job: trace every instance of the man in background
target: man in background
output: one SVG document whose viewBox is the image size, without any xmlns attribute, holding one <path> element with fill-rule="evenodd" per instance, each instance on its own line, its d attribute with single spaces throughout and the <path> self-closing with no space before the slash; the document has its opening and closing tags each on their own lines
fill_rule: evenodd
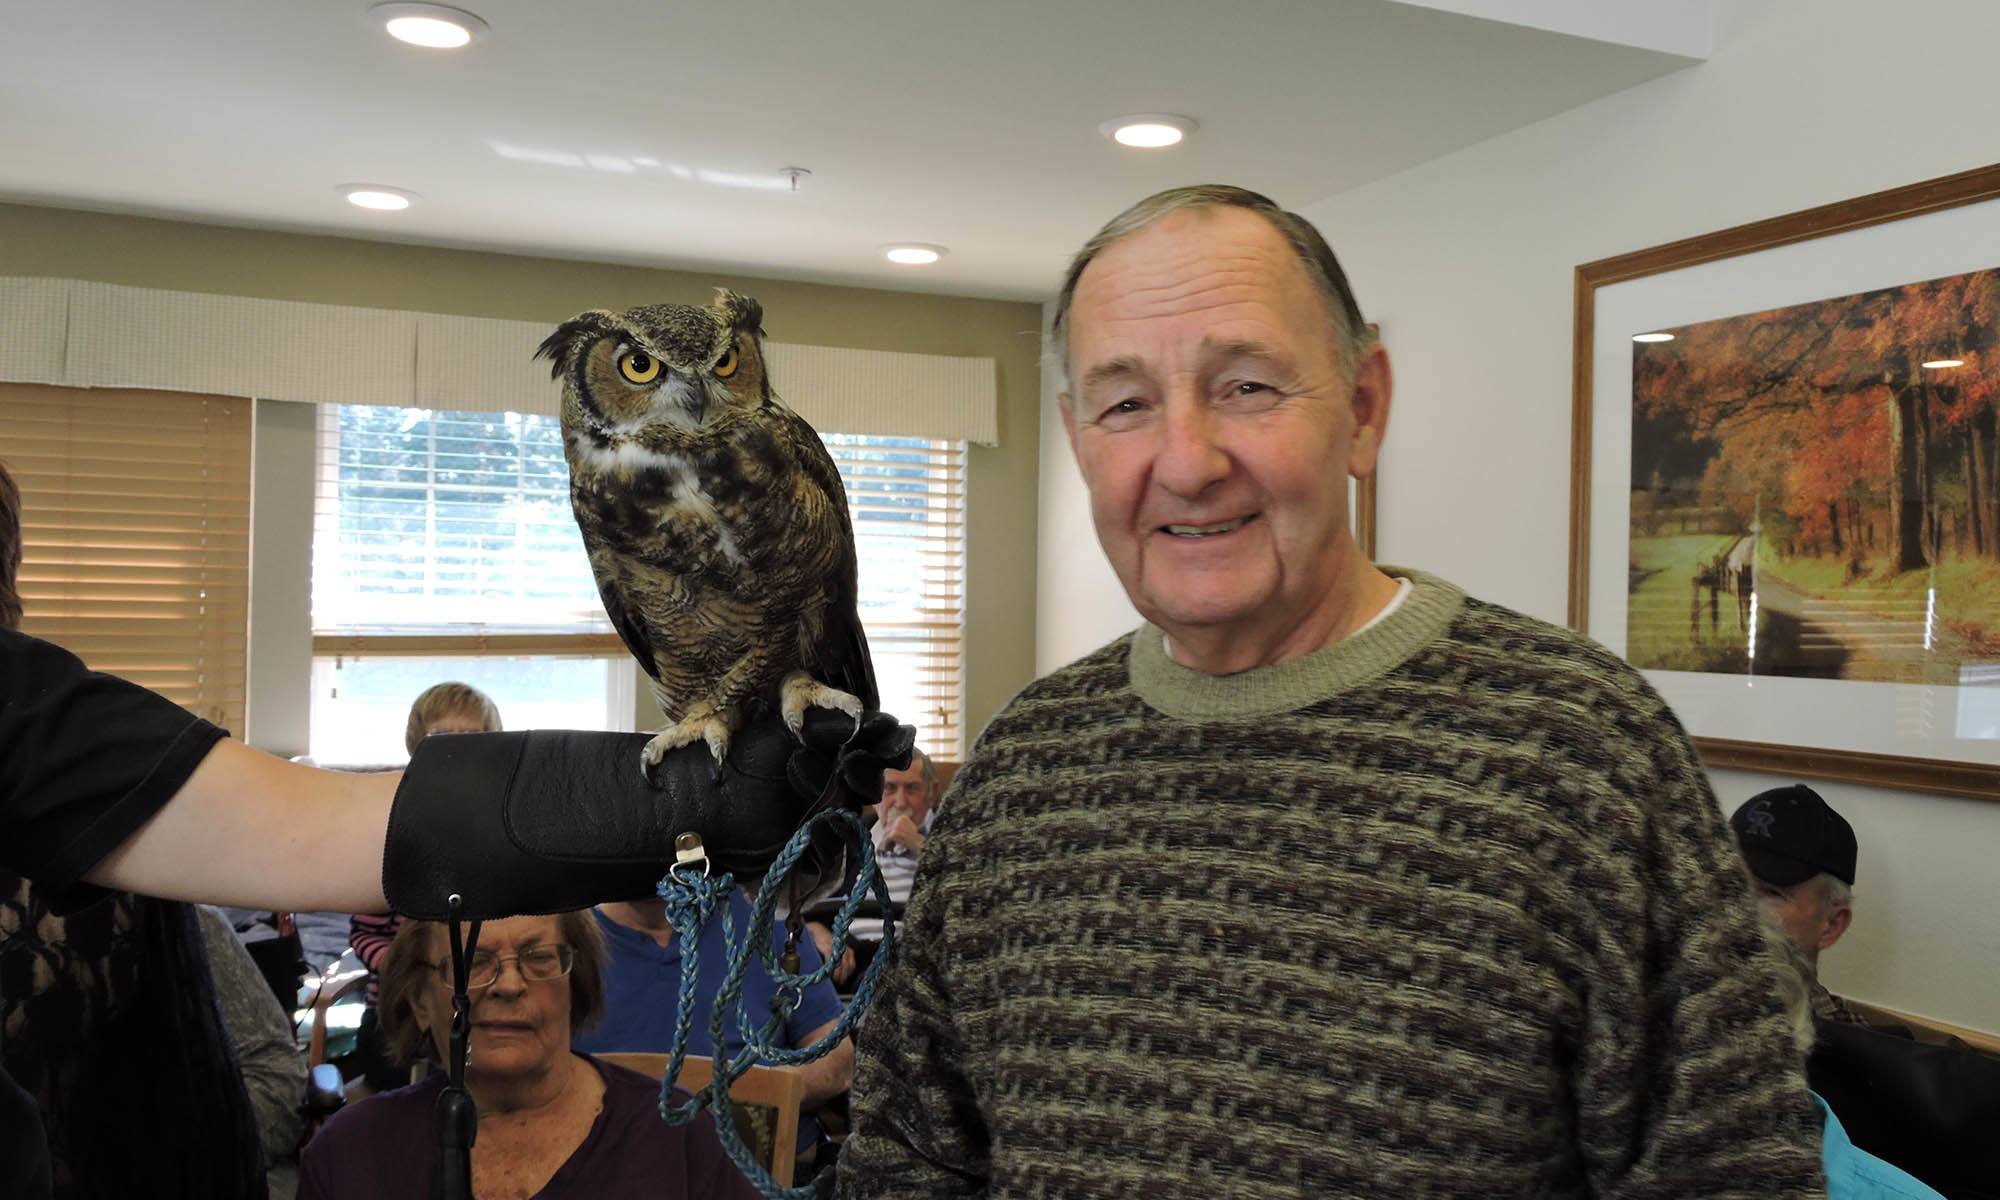
<svg viewBox="0 0 2000 1200">
<path fill-rule="evenodd" d="M 934 764 L 923 750 L 915 748 L 909 768 L 885 771 L 882 800 L 875 808 L 876 821 L 871 830 L 878 870 L 892 902 L 900 907 L 908 901 L 915 878 L 919 858 L 931 830 L 941 789 Z M 881 946 L 883 923 L 879 918 L 857 917 L 850 925 L 850 940 L 831 978 L 838 987 L 847 988 L 864 972 Z M 809 923 L 808 930 L 822 957 L 831 952 L 832 930 L 822 922 Z M 850 862 L 848 886 L 851 890 L 859 863 Z"/>
<path fill-rule="evenodd" d="M 754 961 L 744 976 L 738 1012 L 723 1014 L 725 1047 L 715 1047 L 710 1034 L 710 1017 L 731 964 L 722 920 L 709 921 L 692 950 L 675 936 L 663 899 L 650 897 L 598 905 L 592 913 L 607 948 L 604 966 L 605 1010 L 599 1023 L 575 1035 L 572 1048 L 588 1053 L 631 1052 L 670 1053 L 677 1020 L 684 955 L 696 954 L 699 965 L 687 1052 L 705 1057 L 738 1056 L 745 1048 L 738 1013 L 760 1024 L 768 1019 L 778 986 L 761 962 Z M 797 1067 L 804 1088 L 797 1146 L 801 1177 L 810 1175 L 821 1131 L 813 1112 L 848 1090 L 853 1066 L 853 1043 L 844 1039 L 828 1055 Z M 802 992 L 785 1030 L 785 1043 L 795 1049 L 810 1046 L 832 1033 L 844 1010 L 831 982 L 824 980 Z M 730 927 L 746 938 L 753 908 L 741 888 L 733 888 L 727 899 Z M 815 971 L 823 962 L 810 940 L 802 938 L 798 948 L 801 973 Z M 771 933 L 781 946 L 784 931 L 780 922 Z"/>
<path fill-rule="evenodd" d="M 1799 783 L 1759 792 L 1736 809 L 1730 822 L 1755 884 L 1758 899 L 1799 946 L 1815 972 L 1810 991 L 1814 1017 L 1862 1025 L 1866 1020 L 1842 998 L 1833 995 L 1817 978 L 1818 955 L 1835 944 L 1847 930 L 1852 920 L 1852 888 L 1856 874 L 1857 840 L 1850 825 L 1812 789 Z"/>
</svg>

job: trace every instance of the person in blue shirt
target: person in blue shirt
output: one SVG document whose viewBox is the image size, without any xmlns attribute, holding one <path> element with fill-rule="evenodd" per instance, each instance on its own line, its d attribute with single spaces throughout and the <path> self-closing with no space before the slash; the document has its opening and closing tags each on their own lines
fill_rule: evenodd
<svg viewBox="0 0 2000 1200">
<path fill-rule="evenodd" d="M 1854 1145 L 1830 1107 L 1816 1092 L 1811 1094 L 1823 1115 L 1822 1159 L 1828 1185 L 1828 1200 L 1946 1200 L 1943 1195 L 1900 1168 Z"/>
<path fill-rule="evenodd" d="M 647 899 L 601 904 L 593 911 L 607 946 L 605 1014 L 595 1026 L 573 1038 L 573 1049 L 590 1053 L 630 1051 L 668 1053 L 677 1016 L 683 949 L 673 934 L 661 899 Z M 802 1154 L 816 1146 L 820 1129 L 810 1112 L 849 1089 L 854 1055 L 851 1040 L 843 1039 L 831 1053 L 800 1068 L 804 1089 L 798 1148 Z M 699 959 L 698 988 L 688 1049 L 689 1054 L 716 1057 L 708 1026 L 713 1004 L 727 973 L 722 921 L 711 921 L 696 946 Z M 844 1010 L 832 984 L 824 981 L 805 991 L 786 1028 L 786 1042 L 795 1048 L 809 1045 L 830 1033 Z M 776 985 L 761 963 L 754 961 L 744 976 L 742 1007 L 758 1023 L 767 1020 Z M 734 930 L 747 930 L 752 906 L 740 888 L 730 893 L 730 914 Z M 811 938 L 800 938 L 798 946 L 802 974 L 816 970 L 823 961 Z M 735 1015 L 725 1014 L 726 1054 L 735 1055 L 744 1045 Z"/>
</svg>

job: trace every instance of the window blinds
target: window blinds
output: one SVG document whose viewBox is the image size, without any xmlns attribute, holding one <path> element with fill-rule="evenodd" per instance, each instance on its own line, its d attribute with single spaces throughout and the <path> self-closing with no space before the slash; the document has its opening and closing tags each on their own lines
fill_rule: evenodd
<svg viewBox="0 0 2000 1200">
<path fill-rule="evenodd" d="M 868 637 L 883 708 L 918 729 L 919 746 L 934 757 L 957 762 L 963 755 L 963 632 L 965 560 L 965 443 L 911 438 L 822 435 L 847 488 L 859 558 L 860 612 Z"/>
<path fill-rule="evenodd" d="M 252 425 L 250 401 L 226 397 L 124 390 L 82 390 L 26 384 L 0 384 L 0 454 L 22 490 L 24 557 L 20 580 L 26 632 L 63 645 L 95 668 L 146 686 L 225 728 L 241 729 L 245 700 Z"/>
<path fill-rule="evenodd" d="M 452 412 L 359 405 L 329 405 L 319 408 L 319 475 L 315 501 L 312 618 L 317 653 L 487 651 L 576 653 L 619 648 L 601 606 L 570 508 L 567 471 L 555 418 L 518 413 Z M 549 635 L 603 634 L 587 643 Z"/>
</svg>

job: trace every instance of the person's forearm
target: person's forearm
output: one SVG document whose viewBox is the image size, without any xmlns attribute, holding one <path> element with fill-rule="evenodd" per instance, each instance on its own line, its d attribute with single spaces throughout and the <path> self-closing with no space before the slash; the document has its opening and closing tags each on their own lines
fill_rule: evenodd
<svg viewBox="0 0 2000 1200">
<path fill-rule="evenodd" d="M 218 743 L 171 801 L 86 876 L 88 882 L 158 897 L 273 910 L 371 912 L 386 911 L 380 878 L 388 816 L 400 775 L 335 772 L 289 763 L 229 739 Z"/>
<path fill-rule="evenodd" d="M 843 1039 L 839 1045 L 825 1056 L 799 1068 L 803 1086 L 802 1107 L 809 1109 L 814 1108 L 849 1090 L 853 1074 L 854 1051 L 851 1039 Z M 824 1031 L 814 1035 L 814 1039 L 824 1035 Z"/>
</svg>

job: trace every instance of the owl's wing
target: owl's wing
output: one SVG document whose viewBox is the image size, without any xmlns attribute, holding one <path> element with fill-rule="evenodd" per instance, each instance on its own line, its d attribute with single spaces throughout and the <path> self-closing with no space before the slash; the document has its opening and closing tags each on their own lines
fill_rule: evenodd
<svg viewBox="0 0 2000 1200">
<path fill-rule="evenodd" d="M 617 543 L 617 531 L 606 528 L 603 506 L 572 465 L 571 505 L 606 614 L 625 645 L 649 676 L 658 681 L 654 645 L 639 611 L 627 598 L 622 578 L 623 555 Z"/>
<path fill-rule="evenodd" d="M 794 454 L 811 483 L 828 497 L 837 529 L 837 560 L 831 582 L 824 640 L 807 668 L 817 679 L 859 697 L 867 710 L 879 708 L 878 690 L 865 632 L 858 614 L 858 576 L 856 548 L 845 491 L 837 468 L 815 429 L 801 417 L 780 405 L 782 435 L 793 444 Z"/>
<path fill-rule="evenodd" d="M 616 568 L 608 565 L 597 567 L 597 555 L 593 555 L 594 574 L 605 610 L 614 628 L 647 675 L 657 682 L 659 678 L 654 645 L 643 622 L 634 608 L 628 604 L 615 575 Z"/>
</svg>

